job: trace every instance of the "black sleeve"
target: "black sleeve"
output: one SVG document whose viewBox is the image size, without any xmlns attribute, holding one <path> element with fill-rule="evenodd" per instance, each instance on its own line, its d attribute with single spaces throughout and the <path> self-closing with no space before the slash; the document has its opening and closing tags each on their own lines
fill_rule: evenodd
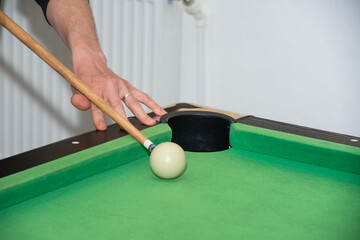
<svg viewBox="0 0 360 240">
<path fill-rule="evenodd" d="M 48 20 L 47 17 L 46 12 L 48 4 L 50 0 L 35 0 L 40 6 L 42 9 L 44 16 L 46 20 L 49 24 L 50 25 L 51 25 Z"/>
</svg>

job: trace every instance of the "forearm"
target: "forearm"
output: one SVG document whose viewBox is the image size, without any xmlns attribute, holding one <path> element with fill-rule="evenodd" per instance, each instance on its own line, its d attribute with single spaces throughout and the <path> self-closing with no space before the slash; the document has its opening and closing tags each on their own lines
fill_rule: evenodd
<svg viewBox="0 0 360 240">
<path fill-rule="evenodd" d="M 81 63 L 89 65 L 94 65 L 96 61 L 102 61 L 106 64 L 106 60 L 98 41 L 93 16 L 89 5 L 88 0 L 51 0 L 48 5 L 47 11 L 46 12 L 48 20 L 64 42 L 68 47 L 71 53 L 72 59 L 72 64 L 74 68 Z M 88 61 L 92 59 L 92 63 Z M 78 69 L 74 69 L 75 73 Z M 88 66 L 91 67 L 98 67 L 96 66 Z"/>
</svg>

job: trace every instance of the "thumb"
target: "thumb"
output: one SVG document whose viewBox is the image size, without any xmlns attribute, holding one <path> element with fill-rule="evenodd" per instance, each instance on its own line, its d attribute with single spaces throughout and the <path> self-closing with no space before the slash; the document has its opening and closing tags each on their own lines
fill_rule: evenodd
<svg viewBox="0 0 360 240">
<path fill-rule="evenodd" d="M 90 107 L 90 102 L 86 97 L 81 94 L 77 93 L 75 93 L 71 98 L 71 102 L 73 106 L 82 111 L 88 110 Z"/>
</svg>

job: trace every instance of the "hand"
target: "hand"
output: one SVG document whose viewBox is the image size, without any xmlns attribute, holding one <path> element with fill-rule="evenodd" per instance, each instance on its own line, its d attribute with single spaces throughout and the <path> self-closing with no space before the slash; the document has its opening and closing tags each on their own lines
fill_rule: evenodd
<svg viewBox="0 0 360 240">
<path fill-rule="evenodd" d="M 153 125 L 157 122 L 147 115 L 139 103 L 142 103 L 151 109 L 155 114 L 160 116 L 166 113 L 160 106 L 145 93 L 135 88 L 127 81 L 121 78 L 114 73 L 107 67 L 105 56 L 101 53 L 88 49 L 82 49 L 72 54 L 72 61 L 73 69 L 76 75 L 96 92 L 100 96 L 106 101 L 119 113 L 126 118 L 126 115 L 122 101 L 123 97 L 130 91 L 131 95 L 124 99 L 124 103 L 141 122 L 147 125 Z M 80 110 L 87 110 L 91 107 L 92 119 L 97 130 L 106 130 L 107 127 L 104 118 L 103 112 L 75 89 L 73 87 L 73 94 L 71 101 L 74 106 Z"/>
<path fill-rule="evenodd" d="M 53 27 L 70 50 L 73 69 L 75 74 L 107 102 L 118 112 L 124 117 L 126 117 L 124 107 L 121 99 L 129 92 L 133 94 L 124 99 L 126 105 L 142 123 L 149 125 L 153 125 L 156 121 L 148 116 L 141 107 L 140 102 L 149 107 L 156 115 L 162 115 L 167 113 L 147 95 L 134 87 L 127 81 L 119 77 L 110 70 L 107 66 L 106 59 L 101 49 L 96 33 L 95 24 L 89 4 L 89 0 L 53 0 L 49 2 L 46 12 L 49 21 Z M 74 106 L 81 110 L 91 109 L 92 116 L 95 126 L 99 130 L 106 130 L 106 125 L 102 111 L 89 101 L 86 97 L 82 95 L 73 88 L 73 94 L 71 101 Z"/>
</svg>

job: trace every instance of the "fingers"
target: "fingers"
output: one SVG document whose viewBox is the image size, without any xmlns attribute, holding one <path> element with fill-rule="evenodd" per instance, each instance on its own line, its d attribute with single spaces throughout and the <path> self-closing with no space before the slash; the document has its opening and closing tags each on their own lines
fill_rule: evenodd
<svg viewBox="0 0 360 240">
<path fill-rule="evenodd" d="M 150 96 L 143 92 L 137 89 L 131 85 L 128 81 L 124 80 L 125 84 L 135 96 L 137 100 L 138 100 L 153 111 L 155 114 L 161 116 L 167 113 L 164 109 L 159 106 Z"/>
<path fill-rule="evenodd" d="M 140 96 L 137 97 L 137 99 L 149 108 L 157 115 L 161 116 L 167 113 L 164 109 L 159 106 L 155 101 L 146 94 L 140 91 L 139 92 L 141 93 Z"/>
<path fill-rule="evenodd" d="M 160 122 L 161 118 L 161 116 L 159 115 L 155 115 L 153 118 L 154 120 Z"/>
<path fill-rule="evenodd" d="M 110 105 L 121 115 L 125 118 L 127 118 L 126 115 L 125 110 L 123 104 L 119 95 L 116 91 L 112 90 L 111 91 L 108 97 Z"/>
<path fill-rule="evenodd" d="M 135 88 L 127 81 L 118 77 L 114 74 L 106 74 L 101 76 L 84 78 L 90 87 L 100 96 L 106 101 L 121 115 L 126 119 L 126 113 L 123 104 L 124 103 L 140 122 L 141 121 L 143 124 L 151 126 L 156 124 L 156 120 L 147 115 L 147 114 L 143 109 L 140 103 L 141 102 L 153 111 L 156 115 L 161 116 L 166 113 L 155 101 L 146 94 Z M 71 99 L 71 103 L 80 110 L 87 110 L 91 107 L 91 112 L 94 124 L 97 130 L 106 130 L 107 127 L 104 119 L 104 115 L 102 111 L 74 88 L 72 88 L 74 94 Z M 122 99 L 126 93 L 133 93 L 125 99 Z"/>
<path fill-rule="evenodd" d="M 97 130 L 103 131 L 106 130 L 107 127 L 104 119 L 104 115 L 103 113 L 95 104 L 91 103 L 91 112 L 94 124 Z"/>
<path fill-rule="evenodd" d="M 131 95 L 124 99 L 124 102 L 126 105 L 128 107 L 138 120 L 140 120 L 143 124 L 151 126 L 155 124 L 156 122 L 155 120 L 148 116 L 141 106 L 139 102 L 134 96 L 135 95 Z"/>
</svg>

